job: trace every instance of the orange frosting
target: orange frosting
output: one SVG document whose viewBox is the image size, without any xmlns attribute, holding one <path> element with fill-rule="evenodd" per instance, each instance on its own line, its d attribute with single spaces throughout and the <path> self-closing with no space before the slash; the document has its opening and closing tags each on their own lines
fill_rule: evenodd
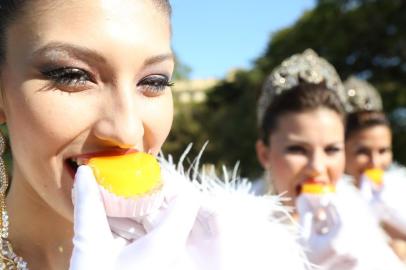
<svg viewBox="0 0 406 270">
<path fill-rule="evenodd" d="M 141 152 L 136 152 L 123 155 L 94 157 L 90 158 L 87 165 L 91 167 L 98 183 L 100 185 L 107 190 L 116 195 L 128 198 L 129 197 L 144 195 L 152 191 L 161 185 L 161 174 L 159 164 L 154 156 Z"/>
<path fill-rule="evenodd" d="M 381 169 L 375 168 L 371 168 L 373 169 L 367 169 L 364 173 L 370 181 L 377 185 L 382 185 L 383 183 L 383 177 L 384 171 Z"/>
<path fill-rule="evenodd" d="M 301 188 L 301 192 L 303 193 L 312 194 L 323 194 L 335 192 L 335 186 L 331 184 L 313 183 L 304 183 Z"/>
</svg>

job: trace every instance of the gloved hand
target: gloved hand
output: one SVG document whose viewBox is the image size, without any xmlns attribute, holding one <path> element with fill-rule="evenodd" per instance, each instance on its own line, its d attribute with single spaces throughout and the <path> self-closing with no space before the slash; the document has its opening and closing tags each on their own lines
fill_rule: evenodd
<svg viewBox="0 0 406 270">
<path fill-rule="evenodd" d="M 302 237 L 301 242 L 304 247 L 310 262 L 330 269 L 351 269 L 356 263 L 356 258 L 352 256 L 349 248 L 352 244 L 351 234 L 344 230 L 341 218 L 334 204 L 334 195 L 313 195 L 301 194 L 296 201 L 296 205 L 299 216 L 299 221 L 302 231 Z"/>
<path fill-rule="evenodd" d="M 395 179 L 396 175 L 391 177 L 387 177 L 388 172 L 385 172 L 384 178 L 384 185 L 378 189 L 365 175 L 361 179 L 361 183 L 360 190 L 363 197 L 368 203 L 377 219 L 381 222 L 388 224 L 404 235 L 406 235 L 406 215 L 404 211 L 404 207 L 406 200 L 402 192 L 406 187 L 406 183 L 405 185 L 403 179 Z"/>
<path fill-rule="evenodd" d="M 375 203 L 380 201 L 380 197 L 383 189 L 383 185 L 379 185 L 379 186 L 369 179 L 367 175 L 366 176 L 365 174 L 361 176 L 360 185 L 360 192 L 364 199 L 370 203 Z"/>
<path fill-rule="evenodd" d="M 108 270 L 165 269 L 182 253 L 198 212 L 200 205 L 198 197 L 192 190 L 178 194 L 168 203 L 168 207 L 160 212 L 158 218 L 142 220 L 141 224 L 148 233 L 131 243 L 120 237 L 115 237 L 111 231 L 98 188 L 91 169 L 86 166 L 80 166 L 76 174 L 73 192 L 74 206 L 74 235 L 73 242 L 74 246 L 71 261 L 70 270 L 85 270 L 89 269 Z M 131 222 L 131 216 L 128 221 Z"/>
</svg>

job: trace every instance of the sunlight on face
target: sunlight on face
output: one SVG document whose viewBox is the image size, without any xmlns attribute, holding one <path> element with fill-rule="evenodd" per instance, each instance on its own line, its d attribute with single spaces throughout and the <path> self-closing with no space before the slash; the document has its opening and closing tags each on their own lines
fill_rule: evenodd
<svg viewBox="0 0 406 270">
<path fill-rule="evenodd" d="M 392 151 L 391 146 L 392 142 L 391 137 L 391 131 L 387 126 L 379 125 L 363 129 L 351 135 L 346 142 L 346 172 L 354 177 L 358 181 L 361 175 L 366 169 L 377 168 L 385 170 L 392 162 Z"/>
<path fill-rule="evenodd" d="M 272 183 L 278 193 L 294 199 L 287 203 L 292 205 L 297 195 L 297 189 L 305 180 L 312 179 L 327 183 L 336 183 L 343 171 L 344 167 L 344 132 L 343 121 L 337 113 L 328 109 L 319 109 L 311 111 L 296 113 L 289 113 L 281 116 L 278 120 L 278 125 L 276 129 L 270 136 L 270 146 L 263 145 L 264 149 L 265 157 L 261 162 L 265 169 L 270 172 Z"/>
<path fill-rule="evenodd" d="M 66 167 L 66 161 L 70 158 L 87 153 L 119 149 L 135 148 L 140 151 L 158 153 L 169 132 L 172 120 L 172 96 L 168 86 L 174 63 L 171 51 L 169 18 L 149 0 L 132 1 L 90 0 L 86 1 L 45 1 L 40 5 L 27 6 L 29 12 L 17 20 L 8 31 L 6 63 L 2 70 L 2 85 L 5 98 L 3 106 L 10 134 L 14 163 L 14 180 L 24 186 L 24 190 L 39 202 L 44 201 L 65 217 L 71 219 L 72 205 L 70 196 L 73 180 Z"/>
</svg>

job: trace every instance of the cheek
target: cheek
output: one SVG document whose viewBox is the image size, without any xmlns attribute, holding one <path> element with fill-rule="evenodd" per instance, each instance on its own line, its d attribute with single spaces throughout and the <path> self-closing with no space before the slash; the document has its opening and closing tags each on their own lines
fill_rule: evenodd
<svg viewBox="0 0 406 270">
<path fill-rule="evenodd" d="M 295 188 L 300 180 L 300 175 L 302 171 L 306 164 L 306 160 L 305 157 L 274 153 L 272 152 L 270 162 L 271 168 L 271 172 L 272 180 L 278 193 L 287 191 L 289 196 L 293 196 L 295 192 Z"/>
<path fill-rule="evenodd" d="M 349 174 L 356 176 L 366 168 L 369 162 L 369 159 L 367 155 L 352 153 L 348 153 L 345 158 L 346 170 Z M 350 151 L 349 149 L 347 153 Z"/>
<path fill-rule="evenodd" d="M 383 160 L 382 163 L 382 169 L 386 170 L 391 164 L 393 160 L 393 156 L 391 152 L 389 153 L 384 154 Z"/>
<path fill-rule="evenodd" d="M 344 154 L 342 154 L 333 159 L 329 167 L 330 175 L 330 179 L 331 183 L 335 184 L 341 177 L 344 171 L 345 163 L 345 159 Z"/>
<path fill-rule="evenodd" d="M 172 125 L 173 115 L 173 110 L 172 95 L 166 95 L 165 97 L 152 107 L 147 109 L 152 113 L 148 114 L 145 114 L 144 121 L 145 129 L 145 139 L 147 143 L 146 149 L 149 149 L 153 154 L 157 154 L 159 152 L 162 145 L 166 139 L 170 131 Z"/>
<path fill-rule="evenodd" d="M 369 163 L 370 163 L 370 159 L 367 155 L 359 154 L 361 155 L 356 155 L 356 156 L 353 163 L 354 168 L 357 173 L 361 173 L 362 172 L 367 168 Z"/>
<path fill-rule="evenodd" d="M 9 113 L 7 122 L 11 130 L 13 138 L 18 138 L 18 144 L 28 142 L 30 143 L 30 147 L 34 148 L 39 147 L 41 151 L 35 153 L 55 154 L 62 147 L 81 132 L 88 123 L 89 114 L 85 113 L 90 106 L 80 106 L 85 102 L 79 102 L 78 98 L 73 97 L 66 93 L 60 93 L 50 90 L 47 92 L 34 92 L 24 95 L 25 91 L 23 87 L 21 95 L 13 95 L 8 99 L 9 105 Z"/>
</svg>

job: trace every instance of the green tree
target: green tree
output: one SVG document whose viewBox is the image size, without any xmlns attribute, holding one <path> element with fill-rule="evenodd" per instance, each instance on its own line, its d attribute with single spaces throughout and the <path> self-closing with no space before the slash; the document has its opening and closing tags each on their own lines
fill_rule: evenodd
<svg viewBox="0 0 406 270">
<path fill-rule="evenodd" d="M 312 10 L 305 13 L 296 24 L 277 33 L 271 40 L 264 55 L 256 61 L 256 67 L 267 73 L 283 59 L 292 54 L 302 51 L 306 48 L 312 48 L 332 63 L 337 69 L 343 79 L 347 78 L 350 74 L 355 74 L 368 80 L 377 87 L 383 98 L 385 110 L 390 115 L 394 129 L 394 150 L 395 158 L 401 162 L 406 164 L 406 152 L 401 150 L 406 147 L 405 124 L 405 119 L 394 113 L 397 109 L 406 106 L 406 28 L 406 2 L 401 0 L 349 0 L 345 1 L 319 0 L 317 6 Z"/>
<path fill-rule="evenodd" d="M 406 1 L 400 0 L 349 0 L 345 1 L 319 0 L 315 8 L 304 13 L 300 19 L 292 26 L 281 30 L 271 37 L 265 53 L 256 60 L 253 68 L 249 71 L 237 73 L 234 81 L 224 80 L 214 87 L 209 95 L 203 111 L 206 115 L 203 127 L 213 146 L 206 154 L 217 163 L 231 164 L 241 159 L 241 169 L 242 175 L 254 175 L 261 171 L 257 163 L 254 148 L 256 137 L 255 115 L 256 97 L 267 74 L 285 58 L 295 53 L 301 52 L 307 48 L 312 48 L 329 61 L 335 66 L 343 79 L 347 78 L 352 73 L 368 80 L 377 87 L 383 97 L 385 109 L 391 116 L 394 127 L 394 151 L 396 160 L 406 163 L 406 151 L 401 151 L 406 147 L 405 120 L 404 113 L 393 113 L 398 109 L 406 106 L 406 27 Z"/>
</svg>

